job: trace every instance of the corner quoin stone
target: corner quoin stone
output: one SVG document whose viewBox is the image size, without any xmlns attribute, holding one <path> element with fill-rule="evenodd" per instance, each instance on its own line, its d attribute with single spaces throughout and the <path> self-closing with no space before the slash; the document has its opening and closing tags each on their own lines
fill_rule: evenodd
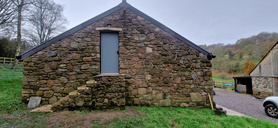
<svg viewBox="0 0 278 128">
<path fill-rule="evenodd" d="M 202 97 L 200 93 L 190 93 L 191 100 L 194 102 L 197 102 L 202 101 Z"/>
</svg>

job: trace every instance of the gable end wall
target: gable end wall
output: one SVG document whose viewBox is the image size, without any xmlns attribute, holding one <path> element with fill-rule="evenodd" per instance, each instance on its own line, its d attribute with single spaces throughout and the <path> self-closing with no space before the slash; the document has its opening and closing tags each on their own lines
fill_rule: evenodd
<svg viewBox="0 0 278 128">
<path fill-rule="evenodd" d="M 126 89 L 125 95 L 128 105 L 159 106 L 192 107 L 209 107 L 209 102 L 207 92 L 211 93 L 213 84 L 211 70 L 211 63 L 206 56 L 154 25 L 127 9 L 122 9 L 88 26 L 74 34 L 55 43 L 43 50 L 23 60 L 24 70 L 22 100 L 26 103 L 31 96 L 41 96 L 43 104 L 50 104 L 58 101 L 58 100 L 85 83 L 89 80 L 95 79 L 95 76 L 100 74 L 100 32 L 96 30 L 96 27 L 105 27 L 110 24 L 114 27 L 122 28 L 124 30 L 119 32 L 119 64 L 120 74 L 124 74 L 131 77 L 128 81 L 129 85 Z"/>
</svg>

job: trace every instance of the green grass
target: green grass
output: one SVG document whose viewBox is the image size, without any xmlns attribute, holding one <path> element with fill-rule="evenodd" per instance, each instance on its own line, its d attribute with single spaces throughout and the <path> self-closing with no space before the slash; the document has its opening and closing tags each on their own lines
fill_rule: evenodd
<svg viewBox="0 0 278 128">
<path fill-rule="evenodd" d="M 13 65 L 6 65 L 0 64 L 0 79 L 3 80 L 11 80 L 9 81 L 16 80 L 22 80 L 23 73 L 22 72 L 23 68 L 22 65 L 18 65 L 14 70 L 12 66 Z"/>
<path fill-rule="evenodd" d="M 13 71 L 15 72 L 8 70 L 0 70 L 0 80 L 12 81 L 15 80 L 22 80 L 23 73 L 21 72 L 23 71 Z"/>
<path fill-rule="evenodd" d="M 40 113 L 30 113 L 26 108 L 26 104 L 25 104 L 21 102 L 22 82 L 22 74 L 20 78 L 12 80 L 10 79 L 6 80 L 4 79 L 0 79 L 0 126 L 1 128 L 10 127 L 46 127 L 46 124 L 43 124 L 45 119 L 50 114 Z"/>
<path fill-rule="evenodd" d="M 179 108 L 173 108 L 153 107 L 134 107 L 138 110 L 146 113 L 146 116 L 142 115 L 141 118 L 114 119 L 102 124 L 96 123 L 94 127 L 106 127 L 110 128 L 114 127 L 118 128 L 127 127 L 147 127 L 145 128 L 152 127 L 150 128 L 157 127 L 176 127 L 183 128 L 181 127 L 190 128 L 215 128 L 219 127 L 224 128 L 266 128 L 278 127 L 278 124 L 267 121 L 258 120 L 250 118 L 244 117 L 239 117 L 220 115 L 214 115 L 213 111 L 209 109 L 201 109 Z"/>
<path fill-rule="evenodd" d="M 21 83 L 22 85 L 22 80 L 12 80 L 14 81 L 8 80 L 2 80 L 1 78 L 0 83 L 0 109 L 1 111 L 8 110 L 19 110 L 23 108 L 24 108 L 25 105 L 21 102 L 21 95 L 22 89 Z"/>
<path fill-rule="evenodd" d="M 25 105 L 22 103 L 21 102 L 22 81 L 22 77 L 23 75 L 22 71 L 12 71 L 11 68 L 13 68 L 9 65 L 0 65 L 0 111 L 13 110 L 19 110 L 23 108 L 24 108 Z"/>
<path fill-rule="evenodd" d="M 212 78 L 215 82 L 219 82 L 232 83 L 234 82 L 234 80 L 230 78 L 223 78 L 215 76 L 212 77 Z"/>
<path fill-rule="evenodd" d="M 46 118 L 52 114 L 48 113 L 31 113 L 27 110 L 20 110 L 16 111 L 11 111 L 4 113 L 0 113 L 0 127 L 3 128 L 39 128 L 43 128 L 47 126 L 48 125 L 45 121 Z"/>
<path fill-rule="evenodd" d="M 84 126 L 85 121 L 92 123 L 90 124 L 87 123 L 88 127 L 90 126 L 97 128 L 101 127 L 106 128 L 114 128 L 131 127 L 138 128 L 136 127 L 157 128 L 163 127 L 168 128 L 169 127 L 188 128 L 235 128 L 271 128 L 278 127 L 278 124 L 267 121 L 259 120 L 251 118 L 245 117 L 241 117 L 221 115 L 215 115 L 213 111 L 209 109 L 199 109 L 181 108 L 159 107 L 134 107 L 139 112 L 139 117 L 135 118 L 136 117 L 130 118 L 126 117 L 122 118 L 118 118 L 102 123 L 94 119 L 92 120 L 85 120 L 81 119 L 74 123 Z M 52 115 L 52 113 L 31 113 L 27 110 L 20 111 L 15 111 L 3 114 L 4 113 L 0 113 L 0 127 L 46 127 L 49 125 L 53 125 L 49 122 L 46 122 L 46 119 Z M 76 111 L 67 113 L 71 114 L 87 114 L 87 112 L 79 112 Z M 53 126 L 57 127 L 57 124 Z"/>
<path fill-rule="evenodd" d="M 234 87 L 228 86 L 224 86 L 224 84 L 233 84 L 234 82 L 234 80 L 229 78 L 224 78 L 213 76 L 212 78 L 215 82 L 215 86 L 223 88 L 232 89 L 234 89 Z"/>
</svg>

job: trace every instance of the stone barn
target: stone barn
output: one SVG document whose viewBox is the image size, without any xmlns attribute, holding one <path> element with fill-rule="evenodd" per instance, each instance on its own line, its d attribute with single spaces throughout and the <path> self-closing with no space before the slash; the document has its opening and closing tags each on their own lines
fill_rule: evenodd
<svg viewBox="0 0 278 128">
<path fill-rule="evenodd" d="M 250 75 L 252 79 L 252 83 L 253 95 L 256 97 L 261 98 L 265 98 L 269 96 L 278 96 L 278 45 L 278 41 L 271 49 L 256 66 L 254 69 L 250 74 Z"/>
<path fill-rule="evenodd" d="M 211 60 L 214 56 L 172 30 L 132 6 L 124 0 L 119 5 L 67 31 L 24 53 L 16 58 L 23 60 L 24 69 L 23 73 L 22 98 L 22 102 L 27 102 L 32 97 L 41 97 L 43 105 L 52 104 L 52 110 L 75 109 L 107 109 L 129 105 L 150 106 L 196 107 L 201 108 L 211 107 L 208 95 L 212 93 L 213 83 L 211 69 Z"/>
</svg>

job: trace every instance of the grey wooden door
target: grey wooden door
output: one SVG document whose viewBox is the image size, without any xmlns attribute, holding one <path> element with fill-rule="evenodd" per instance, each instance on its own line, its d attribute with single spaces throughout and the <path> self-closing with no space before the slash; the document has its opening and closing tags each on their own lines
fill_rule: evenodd
<svg viewBox="0 0 278 128">
<path fill-rule="evenodd" d="M 118 33 L 101 33 L 101 73 L 119 73 L 119 57 L 118 53 L 119 49 L 119 40 Z"/>
</svg>

